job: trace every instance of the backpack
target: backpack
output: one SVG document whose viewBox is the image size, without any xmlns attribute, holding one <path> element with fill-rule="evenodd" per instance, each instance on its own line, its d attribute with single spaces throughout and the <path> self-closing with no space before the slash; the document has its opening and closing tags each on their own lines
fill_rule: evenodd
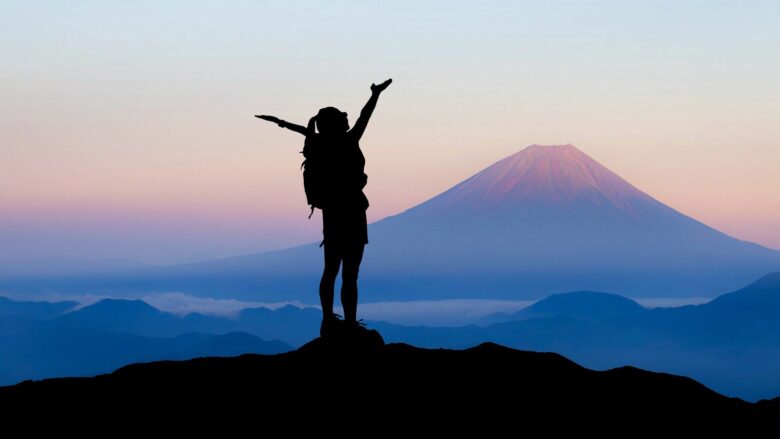
<svg viewBox="0 0 780 439">
<path fill-rule="evenodd" d="M 338 164 L 344 157 L 338 155 L 334 157 L 333 145 L 328 146 L 330 140 L 315 132 L 314 122 L 310 120 L 303 149 L 304 160 L 300 167 L 303 171 L 304 188 L 308 204 L 311 208 L 309 220 L 313 214 L 315 208 L 323 209 L 328 202 L 333 200 L 334 193 L 339 194 L 347 187 L 361 189 L 366 186 L 368 176 L 364 173 L 357 175 L 345 174 Z M 361 191 L 361 196 L 365 198 Z M 366 200 L 364 204 L 368 205 Z"/>
<path fill-rule="evenodd" d="M 304 157 L 302 164 L 304 188 L 308 204 L 311 208 L 309 220 L 313 214 L 315 208 L 323 209 L 325 202 L 327 177 L 326 173 L 328 165 L 326 161 L 325 147 L 315 132 L 314 123 L 312 120 L 307 127 L 307 132 L 302 153 Z"/>
</svg>

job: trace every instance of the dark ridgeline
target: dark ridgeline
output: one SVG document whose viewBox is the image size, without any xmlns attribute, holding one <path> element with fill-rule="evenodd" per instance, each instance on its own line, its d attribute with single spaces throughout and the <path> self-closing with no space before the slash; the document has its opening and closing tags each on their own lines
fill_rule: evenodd
<svg viewBox="0 0 780 439">
<path fill-rule="evenodd" d="M 497 314 L 485 318 L 479 326 L 450 327 L 404 326 L 370 321 L 371 327 L 379 330 L 386 341 L 408 343 L 419 347 L 461 349 L 471 347 L 487 341 L 522 350 L 558 353 L 586 367 L 601 370 L 627 365 L 690 377 L 720 393 L 753 401 L 780 396 L 780 278 L 780 273 L 776 273 L 703 305 L 672 308 L 646 309 L 626 298 L 604 293 L 578 292 L 553 295 L 515 314 Z M 0 358 L 9 360 L 0 361 L 0 385 L 14 384 L 23 380 L 68 376 L 88 376 L 109 372 L 124 365 L 143 361 L 181 359 L 195 351 L 216 355 L 222 351 L 195 349 L 197 343 L 215 347 L 216 334 L 247 333 L 265 341 L 280 340 L 290 346 L 286 350 L 299 347 L 312 339 L 320 329 L 321 313 L 319 309 L 288 306 L 278 309 L 248 308 L 231 318 L 192 313 L 182 317 L 158 310 L 140 301 L 107 299 L 51 319 L 36 320 L 29 314 L 3 316 L 3 310 L 19 310 L 19 306 L 0 307 Z M 233 337 L 234 350 L 245 349 L 242 353 L 277 353 L 272 345 L 259 346 L 258 341 Z"/>
<path fill-rule="evenodd" d="M 324 107 L 311 119 L 306 127 L 284 121 L 273 116 L 260 115 L 256 117 L 276 123 L 280 126 L 305 135 L 304 153 L 304 184 L 308 202 L 313 210 L 318 207 L 322 210 L 323 224 L 324 267 L 319 287 L 319 292 L 323 316 L 320 333 L 324 336 L 344 329 L 343 326 L 360 331 L 362 327 L 357 320 L 358 287 L 357 280 L 365 246 L 368 242 L 366 211 L 370 203 L 362 190 L 367 183 L 367 177 L 364 172 L 365 162 L 359 143 L 377 103 L 379 95 L 393 82 L 389 79 L 382 84 L 371 84 L 371 96 L 365 105 L 353 127 L 349 127 L 348 114 L 333 107 Z M 345 315 L 342 323 L 333 312 L 335 282 L 340 268 L 342 272 L 341 300 Z"/>
<path fill-rule="evenodd" d="M 319 430 L 329 423 L 350 422 L 343 433 L 374 436 L 377 431 L 392 434 L 435 431 L 439 434 L 479 433 L 481 437 L 516 435 L 520 437 L 554 437 L 593 434 L 597 437 L 777 437 L 780 411 L 780 398 L 752 403 L 718 394 L 688 378 L 624 367 L 602 372 L 586 369 L 557 354 L 519 351 L 488 343 L 464 351 L 422 349 L 402 344 L 384 345 L 379 336 L 350 343 L 350 350 L 333 338 L 315 340 L 296 351 L 272 356 L 248 355 L 232 358 L 204 358 L 182 362 L 164 362 L 130 365 L 111 374 L 90 378 L 53 379 L 0 388 L 0 403 L 9 419 L 18 412 L 40 415 L 83 413 L 142 428 L 154 426 L 187 429 L 210 424 L 253 425 L 260 431 L 278 427 L 300 431 Z"/>
</svg>

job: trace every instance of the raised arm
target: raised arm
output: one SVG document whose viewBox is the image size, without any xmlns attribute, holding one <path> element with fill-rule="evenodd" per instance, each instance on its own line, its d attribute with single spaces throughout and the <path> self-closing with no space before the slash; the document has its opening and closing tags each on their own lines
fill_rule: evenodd
<svg viewBox="0 0 780 439">
<path fill-rule="evenodd" d="M 280 127 L 285 128 L 303 135 L 307 135 L 307 128 L 290 122 L 285 121 L 273 116 L 265 115 L 255 115 L 255 117 L 268 121 L 275 123 Z"/>
<path fill-rule="evenodd" d="M 376 106 L 380 94 L 389 86 L 393 79 L 389 79 L 383 83 L 378 85 L 374 84 L 371 85 L 371 96 L 363 108 L 358 119 L 350 131 L 357 139 L 361 138 L 367 126 L 369 120 Z"/>
</svg>

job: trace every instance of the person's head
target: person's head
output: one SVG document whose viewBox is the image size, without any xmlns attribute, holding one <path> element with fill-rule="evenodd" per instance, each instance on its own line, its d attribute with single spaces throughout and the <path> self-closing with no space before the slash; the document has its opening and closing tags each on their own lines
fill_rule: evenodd
<svg viewBox="0 0 780 439">
<path fill-rule="evenodd" d="M 326 107 L 319 110 L 316 119 L 317 130 L 321 133 L 329 134 L 334 133 L 343 133 L 349 130 L 349 125 L 347 113 L 341 111 L 334 107 Z"/>
</svg>

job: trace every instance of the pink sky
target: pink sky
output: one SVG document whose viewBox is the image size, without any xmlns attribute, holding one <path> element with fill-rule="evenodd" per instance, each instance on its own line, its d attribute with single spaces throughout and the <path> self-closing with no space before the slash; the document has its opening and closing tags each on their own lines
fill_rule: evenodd
<svg viewBox="0 0 780 439">
<path fill-rule="evenodd" d="M 362 142 L 369 176 L 370 219 L 378 219 L 417 204 L 526 145 L 571 143 L 642 190 L 674 208 L 738 238 L 780 249 L 780 88 L 779 33 L 772 24 L 780 9 L 767 2 L 753 8 L 696 7 L 661 2 L 633 8 L 597 1 L 586 8 L 575 3 L 499 2 L 491 11 L 466 5 L 442 11 L 426 5 L 354 6 L 347 11 L 297 15 L 296 8 L 315 8 L 317 4 L 226 7 L 206 1 L 184 11 L 172 5 L 98 5 L 88 2 L 46 8 L 26 2 L 11 2 L 12 12 L 0 20 L 7 49 L 0 84 L 0 161 L 0 258 L 73 257 L 138 259 L 156 264 L 235 255 L 317 240 L 322 226 L 315 218 L 308 222 L 299 168 L 302 137 L 251 117 L 266 112 L 302 123 L 320 107 L 334 105 L 348 112 L 353 121 L 369 93 L 369 83 L 393 77 Z"/>
</svg>

